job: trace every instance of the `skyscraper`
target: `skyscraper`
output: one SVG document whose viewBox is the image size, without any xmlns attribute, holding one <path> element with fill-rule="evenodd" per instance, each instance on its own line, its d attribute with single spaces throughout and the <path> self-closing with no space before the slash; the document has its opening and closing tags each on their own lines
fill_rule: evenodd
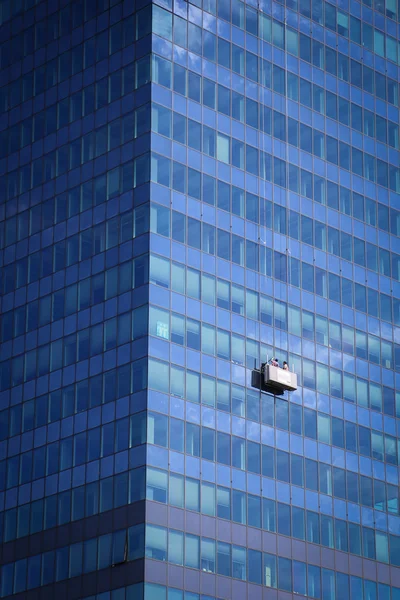
<svg viewBox="0 0 400 600">
<path fill-rule="evenodd" d="M 325 600 L 400 600 L 400 506 L 399 502 L 400 412 L 400 174 L 399 124 L 400 6 L 395 0 L 286 0 L 286 4 L 264 0 L 157 0 L 149 3 L 131 0 L 2 0 L 0 4 L 0 291 L 0 598 L 39 600 L 281 600 L 304 597 Z M 275 357 L 280 367 L 267 365 Z"/>
</svg>

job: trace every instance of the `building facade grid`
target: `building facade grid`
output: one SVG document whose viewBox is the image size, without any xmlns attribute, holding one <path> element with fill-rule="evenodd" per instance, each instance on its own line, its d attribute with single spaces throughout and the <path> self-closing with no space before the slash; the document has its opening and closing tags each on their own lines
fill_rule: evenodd
<svg viewBox="0 0 400 600">
<path fill-rule="evenodd" d="M 226 0 L 91 1 L 53 3 L 35 0 L 3 0 L 0 4 L 0 305 L 0 597 L 21 599 L 150 600 L 210 600 L 314 598 L 324 600 L 400 600 L 400 243 L 400 150 L 399 146 L 400 6 L 395 0 L 289 0 L 285 2 Z M 252 370 L 273 357 L 287 362 L 298 378 L 297 390 L 277 397 L 252 386 Z"/>
</svg>

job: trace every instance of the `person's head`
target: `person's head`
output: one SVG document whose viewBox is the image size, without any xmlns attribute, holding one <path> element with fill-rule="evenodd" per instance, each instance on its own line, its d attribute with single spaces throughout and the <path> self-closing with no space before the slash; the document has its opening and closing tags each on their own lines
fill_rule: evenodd
<svg viewBox="0 0 400 600">
<path fill-rule="evenodd" d="M 286 365 L 287 367 L 287 362 L 285 361 L 284 360 L 283 365 Z"/>
</svg>

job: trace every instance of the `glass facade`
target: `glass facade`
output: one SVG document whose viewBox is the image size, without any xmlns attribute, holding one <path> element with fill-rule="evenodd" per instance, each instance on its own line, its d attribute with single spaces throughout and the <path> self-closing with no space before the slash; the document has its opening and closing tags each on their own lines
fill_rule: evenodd
<svg viewBox="0 0 400 600">
<path fill-rule="evenodd" d="M 322 600 L 400 600 L 400 3 L 396 0 L 247 0 L 157 0 L 152 2 L 128 0 L 0 0 L 0 24 L 0 597 L 30 600 L 285 600 L 301 597 Z M 277 396 L 253 386 L 252 372 L 274 356 L 297 374 L 298 389 Z"/>
</svg>

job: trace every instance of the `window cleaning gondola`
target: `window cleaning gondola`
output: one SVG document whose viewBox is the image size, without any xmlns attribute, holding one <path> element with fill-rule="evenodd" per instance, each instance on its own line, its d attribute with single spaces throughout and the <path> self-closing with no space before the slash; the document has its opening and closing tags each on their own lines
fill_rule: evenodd
<svg viewBox="0 0 400 600">
<path fill-rule="evenodd" d="M 252 386 L 257 388 L 263 391 L 277 395 L 281 395 L 286 391 L 293 391 L 297 390 L 297 374 L 290 370 L 286 361 L 283 362 L 283 366 L 281 368 L 277 358 L 273 358 L 266 363 L 262 363 L 260 369 L 254 368 L 252 372 Z"/>
</svg>

